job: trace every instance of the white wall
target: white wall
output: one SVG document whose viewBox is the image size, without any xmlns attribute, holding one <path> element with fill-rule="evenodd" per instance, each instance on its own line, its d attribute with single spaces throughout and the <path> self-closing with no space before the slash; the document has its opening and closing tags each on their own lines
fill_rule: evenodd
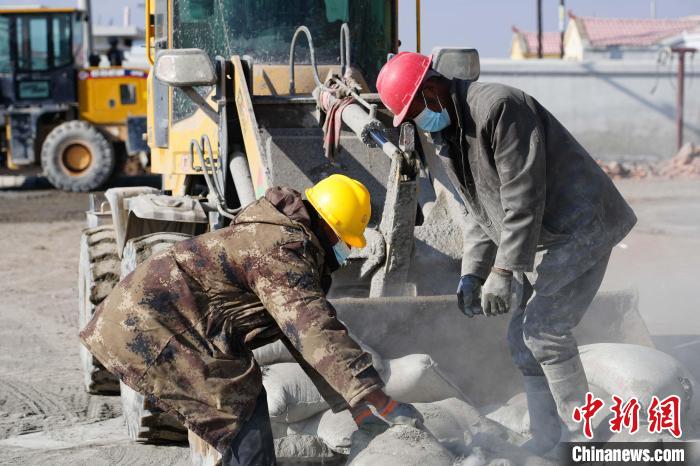
<svg viewBox="0 0 700 466">
<path fill-rule="evenodd" d="M 668 158 L 676 153 L 676 104 L 677 60 L 674 65 L 658 68 L 654 61 L 635 62 L 621 61 L 565 62 L 550 60 L 517 61 L 485 59 L 482 63 L 481 81 L 496 81 L 519 88 L 533 96 L 554 114 L 596 158 Z M 700 143 L 700 69 L 686 68 L 685 114 L 685 140 Z"/>
</svg>

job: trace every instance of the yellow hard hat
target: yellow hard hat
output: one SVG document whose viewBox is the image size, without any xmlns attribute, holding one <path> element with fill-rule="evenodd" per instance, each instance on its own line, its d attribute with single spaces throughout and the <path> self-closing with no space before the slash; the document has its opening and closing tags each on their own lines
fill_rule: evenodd
<svg viewBox="0 0 700 466">
<path fill-rule="evenodd" d="M 361 182 L 340 174 L 334 174 L 324 179 L 305 191 L 307 198 L 319 214 L 338 236 L 342 240 L 352 247 L 361 248 L 367 244 L 364 236 L 364 232 L 371 215 L 370 195 L 368 190 Z"/>
</svg>

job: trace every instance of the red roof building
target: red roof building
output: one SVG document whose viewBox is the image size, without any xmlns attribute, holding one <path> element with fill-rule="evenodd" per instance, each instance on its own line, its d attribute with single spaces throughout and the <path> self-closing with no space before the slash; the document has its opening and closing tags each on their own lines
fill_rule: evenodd
<svg viewBox="0 0 700 466">
<path fill-rule="evenodd" d="M 569 20 L 564 39 L 565 59 L 575 60 L 637 58 L 655 58 L 662 47 L 683 43 L 684 37 L 700 28 L 700 17 L 692 17 L 673 19 L 632 19 L 577 16 L 570 12 Z M 522 31 L 513 26 L 514 34 L 511 49 L 511 58 L 516 59 L 537 58 L 537 33 Z M 543 54 L 545 58 L 560 58 L 560 37 L 558 32 L 543 32 Z"/>
<path fill-rule="evenodd" d="M 569 13 L 570 20 L 565 37 L 565 58 L 579 60 L 601 58 L 655 58 L 661 48 L 681 42 L 684 34 L 700 27 L 700 17 L 694 17 L 671 19 L 632 19 L 589 17 L 579 16 Z"/>
<path fill-rule="evenodd" d="M 514 36 L 511 48 L 511 58 L 518 59 L 537 58 L 538 54 L 538 36 L 537 32 L 522 31 L 514 26 L 513 29 Z M 543 58 L 560 58 L 561 39 L 559 32 L 543 32 Z"/>
</svg>

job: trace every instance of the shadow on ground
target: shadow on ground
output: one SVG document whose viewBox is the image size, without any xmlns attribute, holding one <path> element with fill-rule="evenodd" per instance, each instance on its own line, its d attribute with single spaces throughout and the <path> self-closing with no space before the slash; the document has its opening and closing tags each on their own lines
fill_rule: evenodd
<svg viewBox="0 0 700 466">
<path fill-rule="evenodd" d="M 0 189 L 7 190 L 37 190 L 54 189 L 45 176 L 32 175 L 30 176 L 2 176 L 4 183 L 0 183 Z M 157 175 L 141 175 L 137 176 L 119 176 L 110 181 L 103 189 L 114 187 L 149 186 L 157 188 L 161 188 L 161 178 Z"/>
</svg>

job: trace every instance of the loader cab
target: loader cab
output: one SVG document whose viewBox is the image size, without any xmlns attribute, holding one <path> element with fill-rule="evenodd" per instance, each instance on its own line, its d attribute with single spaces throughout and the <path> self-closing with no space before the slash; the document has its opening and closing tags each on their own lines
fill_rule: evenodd
<svg viewBox="0 0 700 466">
<path fill-rule="evenodd" d="M 77 101 L 76 70 L 84 65 L 85 53 L 86 16 L 84 12 L 73 9 L 56 9 L 43 8 L 25 10 L 15 9 L 0 9 L 0 107 L 17 106 L 32 106 L 48 104 L 73 104 Z"/>
<path fill-rule="evenodd" d="M 236 56 L 241 62 L 250 99 L 250 118 L 240 119 L 241 103 L 233 82 L 229 82 L 231 96 L 236 96 L 229 123 L 240 121 L 243 126 L 259 126 L 263 133 L 263 144 L 270 144 L 268 130 L 275 132 L 277 128 L 289 128 L 297 134 L 318 131 L 318 121 L 314 121 L 312 115 L 314 108 L 310 94 L 316 86 L 310 64 L 309 45 L 304 37 L 298 38 L 295 59 L 295 97 L 307 96 L 310 102 L 290 98 L 290 48 L 295 29 L 304 24 L 312 34 L 316 60 L 321 81 L 330 72 L 339 73 L 341 62 L 339 47 L 342 23 L 347 23 L 350 29 L 351 61 L 363 92 L 376 92 L 374 82 L 388 54 L 398 51 L 397 0 L 155 0 L 147 3 L 147 53 L 152 63 L 162 50 L 195 48 L 206 51 L 212 61 L 218 56 L 232 62 Z M 151 72 L 149 88 L 149 106 L 148 141 L 151 151 L 153 172 L 163 174 L 163 188 L 177 194 L 192 194 L 190 181 L 198 174 L 197 163 L 190 154 L 190 142 L 208 134 L 216 151 L 219 127 L 200 111 L 182 89 L 170 87 L 156 80 Z M 267 162 L 248 152 L 257 195 L 263 192 L 266 184 L 285 180 L 263 180 L 255 168 Z M 208 99 L 215 94 L 214 86 L 200 86 L 196 90 Z M 244 144 L 242 140 L 236 140 L 236 128 L 232 128 L 230 144 Z M 271 173 L 270 167 L 259 170 Z M 223 73 L 231 78 L 236 73 Z"/>
<path fill-rule="evenodd" d="M 349 24 L 352 44 L 352 61 L 361 72 L 370 89 L 374 91 L 374 81 L 388 54 L 398 50 L 397 27 L 397 0 L 258 0 L 254 2 L 243 0 L 151 0 L 149 4 L 152 10 L 147 19 L 153 32 L 149 56 L 153 59 L 158 50 L 167 49 L 199 48 L 208 52 L 212 60 L 218 55 L 229 58 L 234 55 L 250 57 L 254 64 L 274 70 L 271 74 L 258 73 L 262 81 L 255 84 L 255 95 L 272 95 L 285 94 L 288 83 L 278 87 L 278 74 L 284 74 L 275 67 L 288 64 L 291 39 L 298 26 L 306 25 L 312 33 L 318 66 L 339 66 L 341 60 L 338 47 L 341 24 Z M 302 44 L 297 52 L 297 63 L 309 64 L 308 46 Z"/>
</svg>

